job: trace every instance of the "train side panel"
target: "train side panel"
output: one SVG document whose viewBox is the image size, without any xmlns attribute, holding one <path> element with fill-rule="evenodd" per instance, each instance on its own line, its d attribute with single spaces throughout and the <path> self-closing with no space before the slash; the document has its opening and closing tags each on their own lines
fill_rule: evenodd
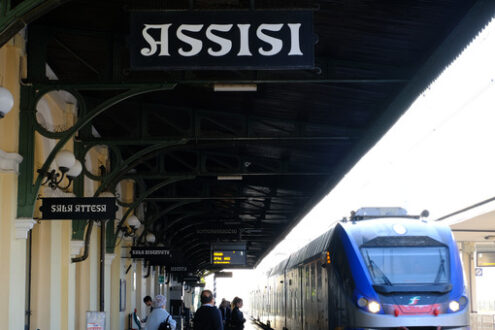
<svg viewBox="0 0 495 330">
<path fill-rule="evenodd" d="M 288 283 L 287 290 L 287 313 L 286 311 L 287 318 L 286 327 L 289 329 L 302 329 L 302 316 L 301 295 L 302 289 L 301 272 L 300 268 L 294 268 L 287 271 L 287 279 Z"/>
<path fill-rule="evenodd" d="M 326 272 L 319 259 L 308 262 L 301 267 L 303 276 L 302 295 L 302 304 L 304 312 L 303 319 L 303 329 L 306 330 L 312 329 L 317 330 L 323 330 L 328 328 L 328 305 L 327 298 L 323 293 L 323 276 L 326 280 Z"/>
<path fill-rule="evenodd" d="M 271 324 L 272 329 L 281 330 L 285 327 L 285 308 L 286 310 L 285 301 L 285 275 L 284 273 L 274 277 L 275 281 L 274 286 L 274 292 L 273 315 L 273 320 Z"/>
</svg>

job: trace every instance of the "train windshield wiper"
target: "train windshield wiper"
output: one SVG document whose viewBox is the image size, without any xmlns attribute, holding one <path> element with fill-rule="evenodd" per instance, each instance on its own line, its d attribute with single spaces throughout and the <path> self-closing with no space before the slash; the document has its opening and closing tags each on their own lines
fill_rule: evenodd
<svg viewBox="0 0 495 330">
<path fill-rule="evenodd" d="M 393 286 L 392 282 L 391 282 L 385 274 L 376 264 L 370 257 L 367 250 L 366 250 L 367 258 L 370 270 L 373 276 L 373 277 L 377 277 L 375 271 L 376 270 L 380 279 L 387 285 L 389 286 Z"/>
<path fill-rule="evenodd" d="M 445 268 L 445 259 L 443 258 L 441 258 L 441 262 L 438 269 L 435 279 L 434 284 L 438 284 L 440 282 L 441 276 L 443 273 L 444 275 L 446 271 Z"/>
</svg>

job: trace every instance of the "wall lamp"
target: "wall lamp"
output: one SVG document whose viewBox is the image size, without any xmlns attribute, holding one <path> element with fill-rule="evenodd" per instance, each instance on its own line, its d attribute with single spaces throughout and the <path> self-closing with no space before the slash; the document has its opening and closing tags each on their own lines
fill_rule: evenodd
<svg viewBox="0 0 495 330">
<path fill-rule="evenodd" d="M 148 233 L 145 238 L 146 240 L 146 242 L 150 243 L 154 243 L 156 240 L 156 238 L 154 234 L 152 233 Z"/>
<path fill-rule="evenodd" d="M 61 151 L 56 155 L 55 160 L 58 167 L 58 171 L 54 169 L 50 171 L 45 172 L 40 169 L 36 170 L 39 174 L 45 177 L 45 179 L 42 183 L 42 185 L 48 184 L 48 186 L 54 190 L 57 188 L 64 190 L 68 189 L 75 177 L 79 176 L 82 171 L 82 165 L 80 161 L 76 159 L 74 155 L 69 151 Z M 66 176 L 68 180 L 67 186 L 60 186 L 61 182 L 63 181 Z"/>
<path fill-rule="evenodd" d="M 123 232 L 125 238 L 126 237 L 135 237 L 136 231 L 140 228 L 141 224 L 140 220 L 134 215 L 132 215 L 127 218 L 127 222 L 128 226 L 122 226 L 118 229 Z"/>
<path fill-rule="evenodd" d="M 3 87 L 0 87 L 0 119 L 4 117 L 8 112 L 10 112 L 13 107 L 14 103 L 14 99 L 12 93 L 7 89 Z"/>
</svg>

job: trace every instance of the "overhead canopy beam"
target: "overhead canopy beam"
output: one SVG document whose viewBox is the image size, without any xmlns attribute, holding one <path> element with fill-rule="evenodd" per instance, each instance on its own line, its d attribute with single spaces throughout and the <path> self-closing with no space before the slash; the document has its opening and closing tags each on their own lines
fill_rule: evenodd
<svg viewBox="0 0 495 330">
<path fill-rule="evenodd" d="M 311 196 L 250 196 L 244 195 L 246 196 L 195 196 L 173 197 L 149 197 L 144 200 L 147 201 L 179 201 L 208 200 L 249 200 L 278 199 L 304 199 L 311 198 Z"/>
</svg>

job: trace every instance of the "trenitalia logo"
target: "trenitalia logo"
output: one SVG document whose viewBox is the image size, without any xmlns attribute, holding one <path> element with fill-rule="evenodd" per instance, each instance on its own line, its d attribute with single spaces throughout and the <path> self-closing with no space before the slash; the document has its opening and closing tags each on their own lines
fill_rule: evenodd
<svg viewBox="0 0 495 330">
<path fill-rule="evenodd" d="M 420 298 L 419 296 L 417 296 L 410 298 L 409 306 L 410 305 L 415 305 L 419 302 Z"/>
<path fill-rule="evenodd" d="M 314 67 L 314 53 L 313 16 L 311 11 L 206 11 L 204 12 L 137 12 L 132 14 L 130 46 L 131 52 L 131 67 L 138 69 L 190 68 L 197 69 L 249 69 L 310 68 Z"/>
</svg>

